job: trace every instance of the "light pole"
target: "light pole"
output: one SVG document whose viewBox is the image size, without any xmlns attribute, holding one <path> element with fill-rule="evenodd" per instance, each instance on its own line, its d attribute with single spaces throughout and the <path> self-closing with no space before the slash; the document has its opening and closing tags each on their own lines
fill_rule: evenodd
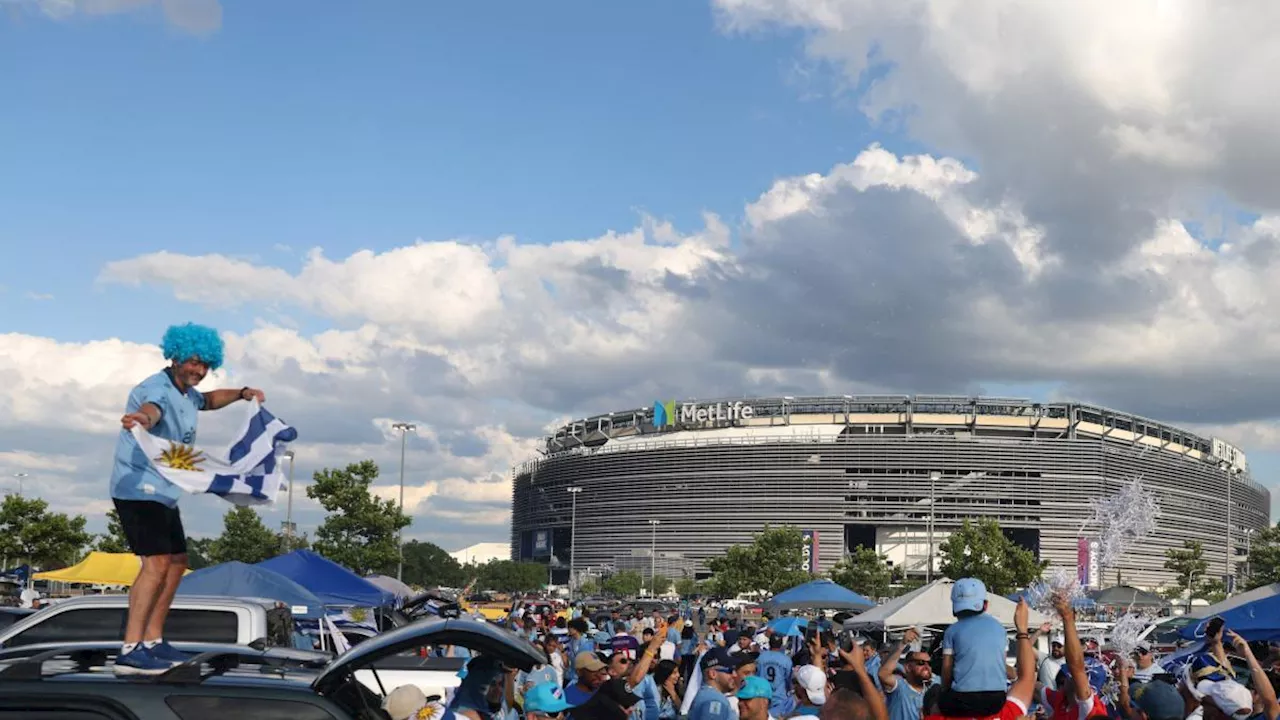
<svg viewBox="0 0 1280 720">
<path fill-rule="evenodd" d="M 400 466 L 399 499 L 399 510 L 403 515 L 404 503 L 404 479 L 405 457 L 405 443 L 408 432 L 416 430 L 416 424 L 397 422 L 392 425 L 393 429 L 401 431 L 402 439 Z M 397 575 L 397 579 L 403 581 L 403 526 L 398 531 L 397 540 L 399 556 Z"/>
<path fill-rule="evenodd" d="M 582 491 L 582 487 L 571 486 L 566 489 L 571 495 L 571 529 L 570 548 L 571 552 L 570 565 L 569 592 L 569 601 L 573 602 L 576 586 L 575 568 L 576 542 L 576 501 L 578 493 Z"/>
<path fill-rule="evenodd" d="M 651 570 L 650 583 L 653 594 L 656 598 L 656 583 L 654 579 L 656 576 L 656 530 L 661 521 L 655 519 L 648 520 L 652 528 L 651 541 Z"/>
<path fill-rule="evenodd" d="M 941 473 L 936 471 L 930 472 L 930 493 L 929 514 L 927 527 L 928 545 L 926 563 L 926 582 L 931 584 L 934 559 L 934 533 L 936 509 L 936 501 L 935 488 L 937 480 L 941 478 Z"/>
<path fill-rule="evenodd" d="M 285 526 L 285 533 L 288 540 L 288 548 L 292 550 L 293 529 L 292 514 L 293 486 L 293 472 L 295 461 L 295 454 L 293 450 L 288 450 L 284 453 L 284 457 L 289 461 L 288 485 L 287 506 Z"/>
<path fill-rule="evenodd" d="M 28 473 L 22 472 L 13 472 L 13 477 L 17 479 L 18 487 L 18 493 L 20 497 L 24 496 L 23 481 L 24 478 L 28 477 Z"/>
</svg>

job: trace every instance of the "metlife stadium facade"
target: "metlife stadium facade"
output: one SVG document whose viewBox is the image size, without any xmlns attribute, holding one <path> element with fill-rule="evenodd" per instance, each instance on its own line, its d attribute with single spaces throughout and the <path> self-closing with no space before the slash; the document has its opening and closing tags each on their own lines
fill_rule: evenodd
<svg viewBox="0 0 1280 720">
<path fill-rule="evenodd" d="M 670 577 L 706 576 L 705 561 L 770 524 L 794 525 L 805 531 L 813 571 L 825 572 L 846 552 L 860 546 L 874 547 L 911 575 L 925 575 L 931 550 L 966 518 L 996 518 L 1012 539 L 1058 567 L 1081 568 L 1094 585 L 1114 585 L 1117 573 L 1128 583 L 1150 588 L 1171 583 L 1173 574 L 1163 569 L 1165 550 L 1199 539 L 1214 576 L 1236 575 L 1244 564 L 1248 533 L 1269 525 L 1270 492 L 1250 478 L 1245 454 L 1230 444 L 1134 415 L 1085 404 L 1033 402 L 1019 399 L 921 395 L 806 397 L 656 402 L 645 408 L 615 412 L 569 423 L 546 440 L 544 456 L 513 469 L 512 558 L 548 562 L 555 581 L 566 582 L 571 565 L 581 577 L 629 568 Z M 1161 508 L 1156 533 L 1133 550 L 1121 566 L 1099 570 L 1091 552 L 1091 500 L 1107 496 L 1137 477 L 1157 495 Z"/>
</svg>

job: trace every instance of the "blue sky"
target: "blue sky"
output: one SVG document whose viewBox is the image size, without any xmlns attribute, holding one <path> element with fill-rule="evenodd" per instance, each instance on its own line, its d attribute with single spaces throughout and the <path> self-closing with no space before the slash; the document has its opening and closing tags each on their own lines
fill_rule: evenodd
<svg viewBox="0 0 1280 720">
<path fill-rule="evenodd" d="M 1183 178 L 1174 164 L 1153 172 L 1104 142 L 1116 124 L 1141 123 L 1099 100 L 1070 54 L 1035 64 L 1010 55 L 1026 48 L 1001 44 L 938 59 L 932 49 L 971 41 L 963 27 L 904 29 L 892 12 L 871 11 L 841 25 L 820 12 L 777 15 L 771 3 L 685 0 L 450 3 L 222 2 L 222 26 L 204 35 L 167 24 L 159 2 L 107 14 L 49 18 L 36 0 L 0 0 L 0 249 L 0 327 L 14 347 L 52 340 L 73 378 L 51 378 L 45 358 L 29 354 L 0 410 L 29 395 L 53 406 L 78 393 L 114 413 L 121 384 L 169 323 L 190 318 L 273 346 L 262 355 L 323 354 L 322 370 L 238 361 L 243 379 L 337 402 L 296 410 L 336 427 L 373 427 L 386 418 L 459 421 L 418 446 L 412 484 L 473 488 L 475 496 L 414 530 L 425 537 L 502 540 L 502 522 L 460 520 L 472 506 L 496 513 L 499 479 L 545 425 L 563 416 L 649 402 L 652 397 L 811 387 L 816 391 L 974 392 L 1047 398 L 1062 394 L 1230 433 L 1245 446 L 1258 479 L 1270 485 L 1280 467 L 1267 352 L 1240 358 L 1241 349 L 1280 330 L 1246 320 L 1272 299 L 1243 298 L 1226 310 L 1215 305 L 1234 288 L 1275 286 L 1266 269 L 1223 256 L 1222 239 L 1247 236 L 1275 210 L 1232 178 L 1233 159 L 1218 174 Z M 1124 215 L 1139 201 L 1155 220 L 1185 220 L 1189 236 L 1214 252 L 1203 267 L 1167 266 L 1140 254 L 1104 287 L 1084 250 L 1061 239 L 1060 206 L 1076 209 L 1081 226 Z M 111 440 L 88 433 L 82 455 L 58 462 L 39 439 L 0 446 L 0 472 L 20 460 L 94 493 Z M 745 359 L 764 308 L 718 306 L 735 288 L 718 282 L 735 263 L 768 281 L 754 296 L 784 304 L 772 353 Z M 306 252 L 318 248 L 363 295 L 395 295 L 379 307 L 326 304 Z M 361 267 L 349 257 L 364 249 L 385 260 L 419 240 L 456 283 L 443 291 L 389 262 Z M 1162 311 L 1116 313 L 1099 298 L 1131 296 L 1151 303 L 1210 291 L 1217 293 L 1167 311 L 1187 326 L 1146 338 Z M 443 242 L 489 243 L 504 235 L 552 250 L 548 259 L 487 251 L 485 274 Z M 845 295 L 814 287 L 787 269 L 787 245 L 872 295 Z M 674 225 L 680 237 L 665 247 L 649 233 L 642 248 L 618 248 L 602 235 L 638 231 L 647 215 Z M 403 321 L 386 310 L 397 303 L 463 313 L 462 332 L 444 335 L 426 316 Z M 999 219 L 999 242 L 968 240 L 947 221 L 957 209 Z M 982 179 L 958 189 L 911 153 L 957 158 Z M 611 351 L 674 339 L 702 364 L 634 353 L 631 364 Z M 506 312 L 472 318 L 454 300 L 470 288 L 493 289 Z M 398 458 L 398 443 L 325 445 L 326 457 Z M 1150 193 L 1099 192 L 1106 180 L 1063 172 L 1065 157 Z M 1073 23 L 1028 21 L 1026 46 L 1065 54 L 1049 35 Z M 514 261 L 559 296 L 535 300 L 501 270 Z M 413 388 L 420 400 L 385 391 L 374 401 L 361 382 L 380 371 Z M 230 303 L 175 301 L 175 294 L 210 283 L 227 284 Z M 159 252 L 218 258 L 192 270 L 143 265 Z M 911 322 L 939 344 L 922 353 L 886 327 Z M 1047 275 L 1026 258 L 1017 231 L 1040 234 Z M 697 313 L 667 313 L 689 299 L 677 280 L 698 287 L 711 302 Z M 975 89 L 964 83 L 1017 70 L 1036 81 Z M 867 107 L 904 110 L 911 124 L 872 124 Z M 947 287 L 974 289 L 933 308 L 911 303 Z M 1217 381 L 1257 404 L 1244 410 L 1211 396 Z M 709 239 L 703 212 L 715 213 L 728 229 L 726 248 Z M 756 25 L 734 32 L 717 22 L 714 4 Z M 1129 252 L 1149 238 L 1126 224 L 1114 233 Z M 292 289 L 252 282 L 275 268 L 285 272 Z M 778 198 L 803 198 L 815 221 L 803 221 Z M 582 322 L 575 338 L 535 329 Z M 870 53 L 878 59 L 870 74 L 845 74 Z M 1207 349 L 1236 360 L 1218 367 L 1196 354 Z M 23 420 L 12 419 L 30 433 L 59 419 Z M 342 343 L 363 343 L 377 335 L 368 358 Z M 1046 91 L 1081 95 L 1059 108 Z M 125 264 L 110 283 L 99 277 L 113 261 Z M 554 267 L 557 256 L 583 261 L 571 269 Z M 1077 26 L 1103 34 L 1105 17 Z M 904 186 L 929 199 L 900 202 Z M 614 298 L 606 280 L 632 282 Z M 823 10 L 822 3 L 794 0 L 789 7 Z M 72 346 L 116 339 L 123 348 Z M 216 515 L 195 530 L 216 531 Z M 928 293 L 910 282 L 931 277 Z M 799 323 L 815 307 L 826 315 Z"/>
</svg>

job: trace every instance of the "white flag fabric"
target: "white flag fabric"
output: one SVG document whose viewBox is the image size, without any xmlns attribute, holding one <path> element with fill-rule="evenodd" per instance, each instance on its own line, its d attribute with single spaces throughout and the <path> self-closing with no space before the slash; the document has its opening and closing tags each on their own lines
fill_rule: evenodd
<svg viewBox="0 0 1280 720">
<path fill-rule="evenodd" d="M 131 432 L 157 472 L 163 477 L 189 493 L 208 493 L 215 494 L 236 505 L 274 505 L 280 492 L 285 488 L 285 479 L 278 461 L 288 443 L 297 439 L 296 430 L 273 415 L 260 405 L 256 399 L 247 403 L 248 409 L 244 423 L 230 447 L 216 454 L 202 450 L 198 447 L 164 440 L 135 425 Z"/>
</svg>

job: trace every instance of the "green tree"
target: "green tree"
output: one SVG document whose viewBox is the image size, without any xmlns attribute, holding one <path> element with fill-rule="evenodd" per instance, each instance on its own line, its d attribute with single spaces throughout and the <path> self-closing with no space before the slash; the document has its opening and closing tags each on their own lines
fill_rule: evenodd
<svg viewBox="0 0 1280 720">
<path fill-rule="evenodd" d="M 448 587 L 461 587 L 465 582 L 462 566 L 442 548 L 432 543 L 413 540 L 404 545 L 404 571 L 403 578 L 406 583 L 426 588 L 441 586 Z"/>
<path fill-rule="evenodd" d="M 113 508 L 107 512 L 107 533 L 98 535 L 95 549 L 102 552 L 115 553 L 125 553 L 129 552 L 127 540 L 123 532 L 122 525 L 117 510 Z"/>
<path fill-rule="evenodd" d="M 585 597 L 599 594 L 601 590 L 599 583 L 594 580 L 589 579 L 589 580 L 582 581 L 577 589 L 577 596 Z"/>
<path fill-rule="evenodd" d="M 604 591 L 620 598 L 628 598 L 638 596 L 645 580 L 637 570 L 625 570 L 612 574 L 601 583 Z"/>
<path fill-rule="evenodd" d="M 493 560 L 476 568 L 477 576 L 476 590 L 491 590 L 510 593 L 529 592 L 541 589 L 548 582 L 548 571 L 546 566 L 539 563 L 519 562 L 508 560 Z"/>
<path fill-rule="evenodd" d="M 811 580 L 810 574 L 802 568 L 804 539 L 800 529 L 790 526 L 772 528 L 766 525 L 763 531 L 755 536 L 749 545 L 733 545 L 722 555 L 708 560 L 707 565 L 713 574 L 710 587 L 716 595 L 729 598 L 748 591 L 763 591 L 772 595 Z"/>
<path fill-rule="evenodd" d="M 395 501 L 376 498 L 369 489 L 379 474 L 379 468 L 371 459 L 349 465 L 344 469 L 324 469 L 314 474 L 312 483 L 307 488 L 307 495 L 321 504 L 328 514 L 318 529 L 312 544 L 315 551 L 363 576 L 371 573 L 394 574 L 399 561 L 398 531 L 410 524 L 410 518 L 399 510 Z"/>
<path fill-rule="evenodd" d="M 1176 586 L 1180 593 L 1189 593 L 1188 602 L 1197 597 L 1203 597 L 1206 591 L 1214 589 L 1205 587 L 1208 562 L 1204 557 L 1203 546 L 1200 541 L 1186 540 L 1181 548 L 1171 548 L 1167 550 L 1164 568 L 1174 572 L 1176 577 Z"/>
<path fill-rule="evenodd" d="M 50 512 L 46 501 L 38 498 L 28 498 L 14 494 L 6 495 L 0 507 L 0 557 L 6 558 L 10 566 L 25 562 L 39 569 L 56 569 L 76 563 L 93 538 L 85 529 L 86 519 L 81 515 L 71 517 L 65 514 Z"/>
<path fill-rule="evenodd" d="M 198 570 L 213 564 L 209 559 L 210 549 L 214 539 L 210 538 L 195 538 L 187 536 L 187 545 L 188 567 L 192 570 Z"/>
<path fill-rule="evenodd" d="M 671 590 L 672 581 L 661 573 L 653 576 L 649 583 L 651 595 L 664 595 Z"/>
<path fill-rule="evenodd" d="M 675 592 L 682 598 L 689 598 L 694 596 L 697 591 L 697 583 L 693 578 L 684 577 L 675 581 Z"/>
<path fill-rule="evenodd" d="M 275 556 L 279 548 L 279 537 L 265 526 L 257 512 L 250 507 L 236 506 L 226 512 L 223 519 L 224 527 L 222 534 L 210 543 L 208 559 L 214 563 L 237 561 L 249 564 L 254 564 Z"/>
<path fill-rule="evenodd" d="M 290 536 L 278 531 L 277 536 L 278 554 L 285 554 L 297 550 L 310 549 L 310 544 L 306 534 L 295 534 Z"/>
<path fill-rule="evenodd" d="M 893 574 L 887 562 L 887 556 L 880 554 L 872 548 L 860 547 L 841 559 L 829 573 L 830 579 L 841 585 L 874 599 L 888 596 Z"/>
<path fill-rule="evenodd" d="M 1280 523 L 1256 534 L 1250 539 L 1248 560 L 1246 564 L 1247 573 L 1245 579 L 1246 589 L 1251 589 L 1274 583 L 1280 582 Z"/>
<path fill-rule="evenodd" d="M 1006 595 L 1040 578 L 1048 561 L 1037 562 L 1033 553 L 1019 546 L 1004 535 L 996 521 L 989 519 L 982 519 L 975 523 L 966 519 L 960 529 L 949 536 L 940 546 L 941 565 L 940 570 L 943 575 L 956 580 L 967 577 L 982 579 L 989 592 L 999 595 Z"/>
</svg>

